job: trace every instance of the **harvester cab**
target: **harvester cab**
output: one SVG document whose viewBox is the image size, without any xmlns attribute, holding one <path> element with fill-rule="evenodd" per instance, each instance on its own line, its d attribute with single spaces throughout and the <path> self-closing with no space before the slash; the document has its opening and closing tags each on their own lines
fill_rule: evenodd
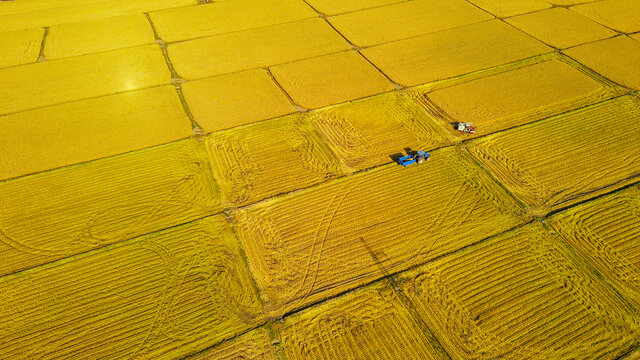
<svg viewBox="0 0 640 360">
<path fill-rule="evenodd" d="M 457 130 L 466 134 L 475 134 L 476 130 L 476 127 L 473 126 L 473 123 L 466 123 L 460 122 L 456 124 L 456 130 Z"/>
</svg>

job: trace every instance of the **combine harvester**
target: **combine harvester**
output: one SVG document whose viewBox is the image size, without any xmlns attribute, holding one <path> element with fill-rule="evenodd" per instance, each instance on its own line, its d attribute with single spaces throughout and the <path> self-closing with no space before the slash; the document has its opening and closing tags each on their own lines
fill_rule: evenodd
<svg viewBox="0 0 640 360">
<path fill-rule="evenodd" d="M 456 124 L 456 130 L 466 134 L 475 134 L 476 132 L 476 127 L 472 125 L 474 124 L 472 123 L 466 123 L 460 122 Z"/>
<path fill-rule="evenodd" d="M 405 167 L 412 164 L 417 163 L 419 164 L 424 162 L 425 161 L 429 160 L 430 156 L 430 154 L 425 152 L 426 151 L 419 150 L 421 151 L 417 151 L 413 154 L 412 154 L 398 158 L 398 163 L 403 166 Z"/>
</svg>

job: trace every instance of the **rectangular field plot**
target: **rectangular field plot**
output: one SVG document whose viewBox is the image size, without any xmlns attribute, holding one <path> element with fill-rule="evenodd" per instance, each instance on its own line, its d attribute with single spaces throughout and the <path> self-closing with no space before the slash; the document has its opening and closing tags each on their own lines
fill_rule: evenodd
<svg viewBox="0 0 640 360">
<path fill-rule="evenodd" d="M 637 244 L 640 237 L 640 187 L 636 185 L 632 187 L 605 197 L 573 208 L 557 215 L 553 218 L 552 225 L 566 240 L 570 244 L 579 251 L 628 299 L 640 305 L 640 249 Z"/>
<path fill-rule="evenodd" d="M 542 0 L 517 0 L 513 1 L 495 0 L 470 0 L 470 2 L 476 5 L 480 8 L 500 18 L 512 16 L 520 14 L 529 13 L 551 7 L 551 4 Z"/>
<path fill-rule="evenodd" d="M 326 108 L 308 113 L 313 123 L 323 138 L 346 164 L 355 169 L 361 170 L 392 161 L 390 155 L 402 152 L 408 147 L 414 150 L 426 150 L 445 145 L 447 141 L 442 130 L 419 105 L 407 96 L 398 92 L 393 92 L 366 99 Z"/>
<path fill-rule="evenodd" d="M 342 174 L 342 167 L 339 161 L 331 151 L 314 132 L 308 120 L 298 114 L 210 134 L 206 139 L 210 151 L 214 173 L 223 191 L 232 203 L 239 206 L 249 204 L 276 195 L 312 185 Z"/>
<path fill-rule="evenodd" d="M 172 226 L 221 211 L 218 187 L 213 180 L 204 146 L 196 140 L 187 140 L 12 180 L 0 183 L 0 275 L 7 274 Z"/>
<path fill-rule="evenodd" d="M 82 353 L 83 358 L 92 359 L 107 358 L 174 359 L 199 351 L 257 325 L 261 320 L 260 304 L 242 257 L 237 241 L 223 216 L 203 220 L 131 240 L 0 279 L 0 353 L 10 359 L 71 359 Z"/>
<path fill-rule="evenodd" d="M 473 5 L 463 0 L 418 0 L 414 1 L 407 1 L 392 5 L 373 8 L 328 18 L 329 22 L 354 45 L 361 47 L 368 47 L 379 44 L 443 30 L 482 21 L 492 19 L 492 16 Z"/>
<path fill-rule="evenodd" d="M 317 13 L 302 1 L 298 0 L 280 0 L 276 2 L 266 2 L 259 0 L 244 0 L 242 1 L 218 1 L 198 6 L 186 6 L 150 13 L 149 15 L 158 33 L 158 36 L 166 42 L 172 42 L 200 37 L 239 31 L 293 21 L 317 16 Z"/>
<path fill-rule="evenodd" d="M 499 20 L 492 20 L 459 27 L 422 36 L 379 45 L 365 49 L 361 53 L 394 82 L 407 86 L 420 85 L 502 65 L 551 52 L 552 49 L 531 37 Z"/>
<path fill-rule="evenodd" d="M 411 94 L 453 134 L 466 138 L 472 136 L 455 131 L 454 124 L 458 122 L 473 122 L 477 129 L 476 136 L 484 135 L 601 101 L 622 93 L 622 89 L 603 78 L 594 78 L 585 74 L 585 70 L 576 68 L 557 58 L 464 83 L 433 91 L 429 90 L 430 86 L 414 88 Z"/>
<path fill-rule="evenodd" d="M 471 142 L 469 151 L 485 165 L 509 188 L 519 197 L 531 206 L 531 211 L 536 214 L 545 214 L 552 210 L 568 206 L 584 199 L 638 180 L 640 173 L 640 153 L 637 148 L 640 141 L 640 132 L 628 130 L 637 126 L 637 120 L 640 115 L 640 100 L 631 96 L 625 96 L 566 114 Z"/>
<path fill-rule="evenodd" d="M 633 309 L 616 293 L 597 277 L 596 273 L 567 249 L 563 242 L 551 235 L 538 224 L 532 224 L 461 251 L 400 275 L 399 281 L 403 290 L 446 351 L 455 359 L 533 359 L 537 360 L 590 359 L 616 359 L 637 344 L 640 325 Z"/>
<path fill-rule="evenodd" d="M 383 360 L 412 359 L 434 360 L 448 358 L 441 354 L 442 349 L 431 341 L 431 334 L 423 331 L 397 295 L 385 281 L 328 301 L 285 318 L 283 324 L 276 324 L 287 359 L 292 360 L 377 359 Z"/>
<path fill-rule="evenodd" d="M 3 81 L 3 85 L 0 89 L 0 115 L 13 113 L 35 108 L 144 88 L 170 83 L 171 75 L 164 60 L 160 47 L 156 45 L 147 45 L 139 47 L 117 50 L 25 65 L 0 70 L 0 77 Z"/>
<path fill-rule="evenodd" d="M 188 358 L 185 360 L 276 360 L 278 359 L 268 332 L 264 328 L 260 328 L 239 336 L 205 351 Z"/>
<path fill-rule="evenodd" d="M 429 162 L 406 168 L 396 164 L 375 169 L 281 198 L 268 200 L 235 213 L 236 230 L 240 233 L 252 271 L 269 300 L 271 309 L 277 314 L 309 304 L 396 271 L 401 270 L 478 241 L 486 237 L 510 228 L 524 221 L 520 218 L 521 208 L 477 166 L 458 150 L 449 148 L 433 152 Z"/>
<path fill-rule="evenodd" d="M 39 56 L 39 51 L 44 35 L 44 29 L 40 28 L 31 29 L 11 32 L 0 33 L 0 68 L 13 66 L 36 62 Z"/>
</svg>

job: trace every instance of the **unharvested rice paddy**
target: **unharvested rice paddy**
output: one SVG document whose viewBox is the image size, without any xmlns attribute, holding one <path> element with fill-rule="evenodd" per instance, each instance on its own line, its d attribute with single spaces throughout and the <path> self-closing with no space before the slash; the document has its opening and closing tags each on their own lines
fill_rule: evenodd
<svg viewBox="0 0 640 360">
<path fill-rule="evenodd" d="M 0 360 L 91 359 L 233 360 L 640 360 L 640 0 L 0 0 Z M 430 153 L 428 160 L 403 167 L 398 160 L 419 150 Z M 459 122 L 473 123 L 475 134 L 458 130 Z"/>
</svg>

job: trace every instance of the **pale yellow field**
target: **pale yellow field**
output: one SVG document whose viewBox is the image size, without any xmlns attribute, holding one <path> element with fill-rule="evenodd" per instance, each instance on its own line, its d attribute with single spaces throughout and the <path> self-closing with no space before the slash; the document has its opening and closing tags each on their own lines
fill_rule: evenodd
<svg viewBox="0 0 640 360">
<path fill-rule="evenodd" d="M 559 48 L 566 48 L 618 35 L 616 32 L 605 27 L 586 17 L 562 7 L 556 7 L 554 8 L 513 17 L 506 19 L 508 23 L 513 25 L 547 44 Z"/>
<path fill-rule="evenodd" d="M 116 16 L 127 15 L 169 8 L 196 4 L 198 0 L 102 0 L 97 2 L 77 1 L 64 2 L 56 0 L 51 2 L 39 1 L 16 1 L 15 6 L 3 4 L 0 14 L 0 32 L 33 28 L 93 20 Z M 30 3 L 34 5 L 24 5 Z"/>
<path fill-rule="evenodd" d="M 88 359 L 220 360 L 631 360 L 640 357 L 640 0 L 0 0 L 0 360 Z M 403 167 L 397 160 L 420 149 L 431 153 L 428 161 Z M 467 135 L 455 129 L 457 122 L 473 122 L 477 133 Z"/>
<path fill-rule="evenodd" d="M 268 200 L 235 213 L 236 228 L 243 242 L 253 274 L 268 300 L 268 305 L 275 314 L 281 314 L 395 272 L 423 262 L 478 241 L 491 234 L 506 230 L 523 222 L 522 211 L 510 197 L 460 151 L 451 148 L 432 152 L 432 159 L 423 165 L 405 169 L 393 164 L 286 197 Z"/>
<path fill-rule="evenodd" d="M 361 170 L 391 162 L 390 155 L 405 151 L 405 148 L 427 150 L 446 145 L 448 140 L 441 128 L 408 96 L 398 92 L 391 92 L 386 94 L 331 107 L 324 108 L 310 113 L 311 120 L 326 142 L 340 158 L 351 168 Z"/>
<path fill-rule="evenodd" d="M 415 0 L 346 14 L 328 18 L 329 22 L 354 45 L 362 47 L 367 47 L 379 44 L 439 31 L 455 27 L 492 19 L 492 16 L 463 0 Z"/>
<path fill-rule="evenodd" d="M 634 127 L 640 114 L 640 99 L 628 95 L 526 126 L 471 142 L 468 149 L 480 161 L 503 183 L 521 199 L 529 205 L 532 213 L 542 215 L 559 208 L 565 207 L 633 182 L 640 173 L 640 153 L 637 148 L 640 141 L 640 132 L 628 130 Z"/>
<path fill-rule="evenodd" d="M 170 75 L 160 49 L 156 44 L 146 46 L 103 53 L 93 54 L 9 68 L 0 70 L 0 77 L 3 81 L 3 85 L 0 89 L 0 115 L 13 113 L 39 107 L 112 94 L 123 91 L 128 91 L 170 83 Z M 55 91 L 46 91 L 51 86 L 55 87 Z M 114 78 L 114 73 L 122 75 Z"/>
<path fill-rule="evenodd" d="M 214 2 L 200 6 L 183 7 L 153 12 L 149 15 L 160 37 L 167 42 L 173 42 L 212 35 L 222 34 L 294 21 L 317 16 L 316 12 L 302 1 L 292 0 L 281 0 L 270 2 L 266 2 L 262 0 L 243 0 L 241 1 L 228 1 Z"/>
<path fill-rule="evenodd" d="M 272 79 L 266 71 L 261 69 L 256 69 L 242 72 L 224 75 L 188 82 L 181 86 L 185 99 L 195 120 L 201 128 L 208 132 L 226 129 L 295 112 L 295 108 L 281 89 Z"/>
<path fill-rule="evenodd" d="M 563 51 L 569 56 L 614 81 L 622 85 L 636 90 L 640 89 L 640 74 L 637 70 L 640 66 L 640 41 L 623 36 L 613 38 L 587 44 Z"/>
<path fill-rule="evenodd" d="M 230 337 L 259 324 L 261 320 L 260 305 L 240 253 L 237 241 L 223 217 L 214 217 L 128 241 L 42 267 L 37 270 L 0 278 L 0 339 L 0 352 L 5 359 L 55 359 L 76 357 L 79 351 L 87 358 L 105 358 L 170 359 L 186 355 L 204 345 Z"/>
<path fill-rule="evenodd" d="M 2 68 L 37 62 L 40 48 L 45 33 L 44 29 L 38 28 L 4 33 L 0 33 L 0 58 L 0 68 Z"/>
<path fill-rule="evenodd" d="M 603 100 L 620 94 L 624 91 L 608 80 L 596 76 L 581 68 L 577 68 L 564 58 L 560 57 L 506 72 L 432 91 L 429 85 L 412 89 L 411 93 L 452 135 L 466 139 L 475 135 L 463 134 L 455 130 L 454 124 L 458 122 L 473 122 L 478 129 L 475 136 L 481 136 L 527 123 Z"/>
<path fill-rule="evenodd" d="M 640 189 L 637 185 L 603 198 L 575 207 L 554 217 L 551 223 L 554 229 L 565 238 L 567 242 L 587 258 L 627 299 L 633 300 L 636 304 L 640 304 L 640 250 L 636 241 L 640 238 Z"/>
<path fill-rule="evenodd" d="M 433 360 L 447 358 L 438 345 L 430 341 L 432 335 L 421 328 L 419 323 L 405 306 L 396 292 L 384 281 L 375 285 L 363 288 L 286 318 L 282 324 L 276 324 L 288 360 L 309 359 L 325 360 L 342 359 L 368 359 L 395 360 L 399 358 Z"/>
<path fill-rule="evenodd" d="M 210 152 L 213 170 L 216 179 L 229 201 L 238 206 L 249 204 L 276 195 L 312 185 L 343 174 L 343 167 L 335 156 L 314 132 L 309 120 L 299 114 L 224 131 L 214 133 L 208 136 L 206 142 Z"/>
<path fill-rule="evenodd" d="M 218 186 L 212 179 L 207 156 L 203 144 L 194 140 L 186 140 L 127 154 L 64 168 L 0 183 L 0 259 L 0 274 L 8 274 L 151 232 L 222 211 Z"/>
<path fill-rule="evenodd" d="M 158 145 L 189 137 L 193 134 L 188 118 L 184 112 L 176 91 L 170 85 L 84 100 L 36 109 L 0 117 L 0 151 L 3 155 L 0 159 L 0 180 L 35 173 L 60 167 Z"/>
<path fill-rule="evenodd" d="M 237 32 L 172 44 L 168 46 L 169 56 L 178 74 L 185 79 L 189 80 L 269 66 L 351 49 L 348 43 L 325 22 L 321 19 L 308 19 L 295 22 Z"/>
<path fill-rule="evenodd" d="M 637 345 L 640 323 L 633 309 L 594 274 L 589 267 L 539 225 L 535 224 L 515 230 L 398 276 L 402 289 L 427 325 L 433 330 L 442 345 L 454 359 L 615 359 Z"/>
<path fill-rule="evenodd" d="M 635 0 L 605 0 L 579 5 L 571 8 L 570 10 L 583 14 L 604 25 L 621 32 L 628 32 L 628 33 L 640 31 L 640 3 Z"/>
<path fill-rule="evenodd" d="M 381 70 L 392 80 L 399 84 L 407 86 L 419 85 L 501 65 L 552 51 L 552 49 L 531 37 L 500 21 L 486 21 L 422 36 L 381 45 L 365 49 L 361 53 Z M 441 54 L 437 57 L 424 55 L 434 53 Z M 457 44 L 453 48 L 450 44 Z"/>
<path fill-rule="evenodd" d="M 474 4 L 497 17 L 502 18 L 532 12 L 539 10 L 550 8 L 552 6 L 549 2 L 541 0 L 470 0 L 470 2 Z"/>
<path fill-rule="evenodd" d="M 127 16 L 115 17 L 68 24 L 64 24 L 50 27 L 45 44 L 44 55 L 47 59 L 53 59 L 100 52 L 154 43 L 155 39 L 151 25 L 143 14 L 138 14 Z"/>
<path fill-rule="evenodd" d="M 274 78 L 290 96 L 295 104 L 308 109 L 312 109 L 356 99 L 393 90 L 394 88 L 389 80 L 356 51 L 347 51 L 281 65 L 269 68 Z M 308 89 L 315 89 L 310 93 Z"/>
<path fill-rule="evenodd" d="M 348 1 L 340 0 L 308 0 L 306 2 L 319 12 L 328 15 L 334 15 L 342 13 L 355 11 L 369 8 L 387 5 L 404 1 L 405 0 L 352 0 Z"/>
</svg>

